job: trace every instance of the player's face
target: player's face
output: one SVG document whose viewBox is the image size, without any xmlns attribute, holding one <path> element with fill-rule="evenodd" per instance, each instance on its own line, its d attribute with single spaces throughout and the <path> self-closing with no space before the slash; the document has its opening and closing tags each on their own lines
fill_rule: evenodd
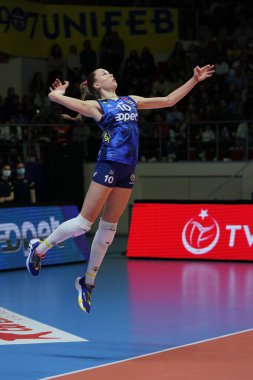
<svg viewBox="0 0 253 380">
<path fill-rule="evenodd" d="M 117 83 L 112 73 L 111 75 L 107 70 L 103 69 L 97 69 L 95 73 L 95 76 L 96 80 L 94 84 L 98 86 L 98 88 L 99 88 L 110 91 L 115 91 L 117 87 Z"/>
</svg>

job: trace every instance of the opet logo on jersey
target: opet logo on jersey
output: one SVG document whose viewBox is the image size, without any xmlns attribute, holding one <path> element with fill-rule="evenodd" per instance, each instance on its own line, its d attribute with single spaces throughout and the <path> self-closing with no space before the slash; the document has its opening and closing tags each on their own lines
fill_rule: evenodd
<svg viewBox="0 0 253 380">
<path fill-rule="evenodd" d="M 36 225 L 29 221 L 25 221 L 20 225 L 13 223 L 0 223 L 0 253 L 4 254 L 18 252 L 22 247 L 22 245 L 25 250 L 25 246 L 28 240 L 35 237 L 44 238 L 48 236 L 60 223 L 60 221 L 56 220 L 54 216 L 49 216 L 49 222 L 42 220 Z"/>
<path fill-rule="evenodd" d="M 249 226 L 244 224 L 229 224 L 225 225 L 225 230 L 221 231 L 219 224 L 216 220 L 208 215 L 208 210 L 201 210 L 200 214 L 195 218 L 191 218 L 185 225 L 182 232 L 182 242 L 186 250 L 191 253 L 196 255 L 200 255 L 205 254 L 209 252 L 214 249 L 218 242 L 221 237 L 221 233 L 222 231 L 222 241 L 224 245 L 228 248 L 234 248 L 242 236 L 236 233 L 240 230 L 246 238 L 249 247 L 252 247 L 253 243 L 253 235 L 251 234 Z"/>
<path fill-rule="evenodd" d="M 118 107 L 121 111 L 125 111 L 126 112 L 119 113 L 115 116 L 115 120 L 118 121 L 126 121 L 130 120 L 133 121 L 137 121 L 138 119 L 138 113 L 134 112 L 129 113 L 132 110 L 130 106 L 128 104 L 120 103 L 118 104 L 117 105 L 117 109 Z"/>
</svg>

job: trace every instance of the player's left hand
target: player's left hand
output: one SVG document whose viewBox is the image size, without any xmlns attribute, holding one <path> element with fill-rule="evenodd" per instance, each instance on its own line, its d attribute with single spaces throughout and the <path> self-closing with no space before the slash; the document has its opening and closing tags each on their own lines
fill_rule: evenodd
<svg viewBox="0 0 253 380">
<path fill-rule="evenodd" d="M 196 66 L 194 69 L 194 78 L 197 82 L 205 80 L 207 78 L 211 77 L 214 72 L 215 72 L 214 65 L 207 65 L 203 67 Z"/>
<path fill-rule="evenodd" d="M 69 120 L 74 120 L 76 119 L 67 114 L 60 114 L 60 116 L 62 119 Z"/>
</svg>

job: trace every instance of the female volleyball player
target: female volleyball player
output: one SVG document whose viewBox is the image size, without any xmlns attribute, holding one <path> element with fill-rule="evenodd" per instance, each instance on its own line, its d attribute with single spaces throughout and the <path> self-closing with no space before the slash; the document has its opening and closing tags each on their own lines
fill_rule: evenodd
<svg viewBox="0 0 253 380">
<path fill-rule="evenodd" d="M 82 85 L 87 91 L 87 96 L 79 99 L 64 96 L 68 82 L 61 83 L 57 78 L 50 88 L 49 97 L 51 101 L 58 103 L 80 114 L 94 119 L 102 131 L 102 142 L 92 180 L 84 201 L 80 214 L 76 217 L 63 223 L 54 230 L 49 237 L 42 242 L 38 239 L 32 239 L 29 244 L 29 253 L 26 263 L 28 270 L 32 275 L 37 276 L 41 268 L 41 259 L 45 257 L 46 252 L 53 246 L 71 237 L 76 237 L 89 231 L 93 223 L 102 211 L 100 223 L 92 243 L 90 257 L 85 275 L 77 278 L 75 283 L 78 294 L 79 307 L 85 312 L 89 313 L 91 304 L 91 293 L 94 286 L 94 280 L 107 250 L 115 235 L 118 221 L 128 202 L 135 181 L 135 168 L 138 158 L 138 110 L 171 107 L 183 98 L 199 82 L 211 76 L 214 72 L 214 66 L 208 65 L 202 67 L 195 66 L 193 76 L 187 82 L 167 96 L 162 97 L 144 98 L 136 95 L 126 96 L 120 96 L 116 94 L 117 83 L 114 77 L 107 70 L 100 68 L 91 73 Z M 85 100 L 92 95 L 96 100 Z"/>
</svg>

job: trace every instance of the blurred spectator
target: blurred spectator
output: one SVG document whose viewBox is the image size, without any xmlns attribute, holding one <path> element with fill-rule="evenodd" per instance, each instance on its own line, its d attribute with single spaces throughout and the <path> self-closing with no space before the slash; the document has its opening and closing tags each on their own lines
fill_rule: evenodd
<svg viewBox="0 0 253 380">
<path fill-rule="evenodd" d="M 227 83 L 226 88 L 225 95 L 226 93 L 226 99 L 228 104 L 228 108 L 230 107 L 230 103 L 234 100 L 235 93 L 239 90 L 235 82 L 233 81 L 229 81 L 231 82 Z"/>
<path fill-rule="evenodd" d="M 14 191 L 13 184 L 10 178 L 11 178 L 11 166 L 8 164 L 4 164 L 1 170 L 0 187 L 0 203 L 5 203 L 12 202 L 14 199 Z"/>
<path fill-rule="evenodd" d="M 65 76 L 65 69 L 66 67 L 65 62 L 62 51 L 60 45 L 56 44 L 54 44 L 51 49 L 48 60 L 48 70 L 49 74 L 48 81 L 48 85 L 51 86 L 55 79 L 58 78 L 62 80 Z"/>
<path fill-rule="evenodd" d="M 232 116 L 233 114 L 233 119 L 238 120 L 243 119 L 245 115 L 244 114 L 244 104 L 240 91 L 236 91 L 234 94 L 233 98 L 230 102 L 229 107 L 228 107 L 231 112 Z"/>
<path fill-rule="evenodd" d="M 248 140 L 249 148 L 252 148 L 253 146 L 253 122 L 251 122 L 248 127 Z M 251 120 L 253 120 L 252 118 Z"/>
<path fill-rule="evenodd" d="M 141 162 L 145 162 L 148 154 L 149 152 L 149 144 L 146 137 L 147 137 L 147 120 L 144 113 L 140 111 L 139 120 L 139 158 Z"/>
<path fill-rule="evenodd" d="M 177 41 L 175 44 L 173 49 L 170 55 L 169 60 L 168 62 L 169 66 L 180 68 L 180 65 L 184 62 L 185 58 L 185 50 L 181 41 Z"/>
<path fill-rule="evenodd" d="M 248 67 L 252 72 L 253 70 L 253 38 L 251 38 L 248 40 L 247 47 L 247 61 Z"/>
<path fill-rule="evenodd" d="M 81 63 L 80 58 L 78 53 L 77 48 L 75 45 L 71 45 L 69 49 L 69 52 L 66 58 L 67 78 L 70 81 L 80 81 L 81 67 Z"/>
<path fill-rule="evenodd" d="M 200 154 L 199 155 L 200 157 L 203 161 L 207 159 L 214 158 L 214 152 L 213 152 L 215 145 L 215 135 L 213 129 L 209 126 L 211 125 L 207 125 L 203 130 L 201 134 L 201 144 L 202 150 Z"/>
<path fill-rule="evenodd" d="M 220 132 L 220 156 L 224 161 L 228 160 L 230 156 L 229 149 L 231 147 L 232 143 L 232 137 L 230 129 L 226 126 L 222 126 Z"/>
<path fill-rule="evenodd" d="M 38 71 L 33 75 L 29 88 L 31 97 L 35 98 L 37 94 L 44 93 L 46 89 L 45 88 L 45 84 L 43 79 L 42 74 L 40 71 Z"/>
<path fill-rule="evenodd" d="M 97 64 L 97 53 L 93 49 L 90 40 L 85 40 L 83 43 L 83 49 L 80 53 L 80 57 L 81 69 L 83 77 L 82 80 L 86 79 L 89 74 L 90 73 L 96 68 Z"/>
<path fill-rule="evenodd" d="M 249 82 L 248 87 L 244 89 L 243 93 L 243 97 L 245 104 L 245 109 L 244 107 L 245 112 L 245 116 L 247 119 L 252 118 L 252 113 L 253 95 L 253 77 Z"/>
<path fill-rule="evenodd" d="M 90 128 L 88 124 L 87 126 L 87 122 L 81 123 L 83 122 L 77 121 L 76 125 L 73 127 L 72 132 L 72 141 L 80 148 L 83 159 L 84 157 L 86 160 L 89 154 L 89 146 L 88 141 L 90 134 Z"/>
<path fill-rule="evenodd" d="M 109 72 L 113 73 L 117 80 L 120 85 L 120 73 L 121 65 L 123 61 L 124 57 L 124 42 L 119 37 L 117 31 L 109 34 L 105 34 L 100 44 L 99 57 L 99 67 L 103 67 L 109 71 Z"/>
<path fill-rule="evenodd" d="M 13 102 L 14 96 L 16 95 L 15 90 L 13 87 L 8 87 L 7 92 L 7 94 L 4 100 L 4 103 L 7 104 L 12 104 Z"/>
<path fill-rule="evenodd" d="M 172 107 L 167 109 L 166 112 L 166 121 L 169 123 L 174 123 L 178 121 L 181 122 L 183 119 L 183 113 L 179 110 L 179 106 L 180 105 L 176 104 Z"/>
<path fill-rule="evenodd" d="M 22 114 L 26 121 L 29 122 L 30 122 L 36 113 L 36 107 L 34 103 L 34 98 L 33 98 L 26 94 L 24 94 L 22 98 L 21 106 L 22 108 Z"/>
<path fill-rule="evenodd" d="M 150 48 L 144 47 L 141 52 L 140 57 L 140 63 L 141 73 L 143 77 L 147 78 L 151 78 L 154 74 L 156 69 L 154 57 L 152 53 L 151 53 L 149 49 Z"/>
<path fill-rule="evenodd" d="M 23 113 L 22 104 L 19 104 L 17 109 L 16 112 L 15 116 L 15 120 L 17 124 L 24 124 L 28 122 L 30 121 L 23 115 Z"/>
<path fill-rule="evenodd" d="M 5 159 L 6 159 L 7 156 L 9 151 L 8 150 L 8 143 L 7 145 L 8 137 L 8 126 L 5 124 L 0 124 L 0 149 L 1 157 Z"/>
<path fill-rule="evenodd" d="M 215 118 L 216 120 L 227 121 L 227 120 L 231 121 L 232 119 L 232 114 L 228 107 L 227 101 L 225 99 L 221 99 L 218 106 L 216 107 L 215 114 Z"/>
<path fill-rule="evenodd" d="M 214 112 L 215 114 L 215 110 L 219 103 L 222 96 L 221 89 L 221 84 L 216 81 L 214 81 L 214 83 L 212 85 L 211 90 L 209 95 L 209 99 L 212 104 L 213 104 L 214 108 Z"/>
<path fill-rule="evenodd" d="M 123 65 L 122 72 L 122 79 L 121 83 L 122 87 L 122 91 L 126 93 L 139 93 L 137 90 L 133 92 L 129 92 L 129 89 L 133 86 L 134 88 L 133 78 L 138 78 L 140 74 L 140 65 L 139 58 L 138 54 L 136 50 L 131 50 L 125 61 Z"/>
<path fill-rule="evenodd" d="M 4 122 L 5 118 L 4 117 L 4 105 L 3 98 L 0 94 L 0 123 Z"/>
<path fill-rule="evenodd" d="M 169 93 L 173 91 L 177 88 L 183 84 L 183 81 L 180 74 L 176 71 L 172 69 L 172 70 L 167 72 L 167 77 Z"/>
<path fill-rule="evenodd" d="M 232 63 L 239 59 L 241 55 L 242 51 L 241 47 L 240 47 L 237 39 L 232 39 L 227 49 L 226 53 L 228 60 L 228 62 Z"/>
<path fill-rule="evenodd" d="M 201 121 L 211 121 L 215 120 L 214 109 L 213 105 L 209 103 L 208 103 L 203 106 L 202 112 L 200 116 Z"/>
<path fill-rule="evenodd" d="M 112 53 L 112 38 L 111 34 L 105 34 L 100 44 L 99 55 L 99 66 L 104 68 L 109 71 L 111 71 Z"/>
<path fill-rule="evenodd" d="M 187 124 L 190 124 L 196 122 L 199 118 L 198 114 L 196 110 L 196 105 L 193 103 L 189 103 L 185 113 L 183 122 Z"/>
<path fill-rule="evenodd" d="M 169 133 L 169 127 L 168 123 L 165 122 L 165 117 L 164 113 L 156 111 L 153 118 L 153 136 L 155 145 L 153 151 L 154 152 L 153 157 L 160 161 L 161 159 L 165 160 L 167 157 L 167 144 Z"/>
<path fill-rule="evenodd" d="M 168 162 L 170 162 L 174 161 L 178 158 L 177 145 L 177 136 L 176 129 L 174 125 L 171 125 L 169 129 L 167 144 L 167 154 Z"/>
<path fill-rule="evenodd" d="M 193 43 L 190 43 L 187 50 L 185 52 L 185 60 L 188 59 L 192 67 L 196 66 L 197 64 L 200 65 L 199 61 L 197 60 L 199 59 L 198 54 L 197 44 Z"/>
<path fill-rule="evenodd" d="M 169 92 L 170 88 L 169 83 L 166 78 L 164 73 L 161 73 L 158 78 L 158 79 L 154 81 L 152 88 L 152 95 L 155 96 L 165 96 L 169 94 Z"/>
<path fill-rule="evenodd" d="M 15 89 L 13 87 L 9 87 L 7 90 L 7 95 L 4 100 L 4 104 L 2 106 L 1 113 L 2 113 L 1 117 L 3 121 L 3 122 L 7 121 L 12 115 L 16 113 L 18 107 L 19 101 L 19 96 L 15 93 Z"/>
<path fill-rule="evenodd" d="M 42 123 L 47 121 L 50 113 L 51 105 L 50 101 L 47 94 L 45 92 L 41 92 L 36 95 L 34 99 L 34 106 L 35 106 L 32 111 L 32 116 L 30 121 L 34 123 L 36 119 L 36 123 L 38 120 Z"/>
<path fill-rule="evenodd" d="M 209 19 L 209 26 L 210 30 L 214 33 L 219 34 L 220 30 L 225 26 L 224 20 L 226 19 L 226 6 L 224 2 L 222 1 L 215 1 L 210 4 L 208 11 Z"/>
<path fill-rule="evenodd" d="M 58 119 L 57 123 L 53 128 L 53 129 L 55 133 L 55 137 L 54 141 L 57 143 L 67 143 L 69 139 L 70 135 L 71 129 L 70 125 L 63 119 L 65 118 L 60 118 L 62 119 Z"/>
<path fill-rule="evenodd" d="M 234 38 L 238 40 L 238 45 L 239 43 L 240 48 L 246 48 L 247 46 L 248 40 L 251 38 L 253 38 L 253 32 L 251 27 L 247 19 L 245 18 L 241 19 L 243 20 L 237 20 L 239 21 L 239 25 L 237 25 L 236 29 L 235 27 Z"/>
<path fill-rule="evenodd" d="M 25 161 L 31 161 L 33 162 L 41 159 L 41 152 L 39 140 L 39 129 L 35 127 L 32 125 L 28 125 L 24 127 L 23 128 L 23 144 L 22 142 L 23 157 Z"/>
<path fill-rule="evenodd" d="M 32 179 L 27 176 L 25 166 L 23 162 L 18 162 L 16 165 L 16 176 L 13 181 L 14 195 L 14 201 L 17 203 L 36 203 L 35 183 Z"/>
<path fill-rule="evenodd" d="M 120 76 L 120 71 L 122 63 L 124 58 L 125 50 L 125 45 L 123 40 L 119 37 L 118 32 L 114 31 L 112 32 L 111 45 L 112 53 L 111 57 L 112 59 L 111 66 L 111 70 L 114 75 L 119 82 Z"/>
<path fill-rule="evenodd" d="M 143 90 L 140 76 L 136 75 L 132 75 L 134 76 L 127 82 L 124 80 L 123 84 L 124 88 L 124 92 L 130 94 L 135 94 L 137 93 L 141 95 Z"/>
<path fill-rule="evenodd" d="M 247 80 L 248 82 L 246 75 L 246 70 L 243 69 L 242 64 L 240 64 L 235 68 L 231 69 L 226 79 L 226 82 L 234 82 L 236 86 L 240 91 L 247 86 Z"/>
<path fill-rule="evenodd" d="M 212 62 L 211 56 L 208 47 L 208 42 L 209 40 L 200 36 L 198 43 L 197 49 L 198 57 L 202 57 L 203 58 L 205 62 Z"/>
<path fill-rule="evenodd" d="M 244 148 L 244 149 L 246 148 L 247 136 L 248 129 L 248 125 L 246 122 L 242 122 L 238 125 L 235 136 L 236 140 L 235 143 L 236 147 Z"/>
<path fill-rule="evenodd" d="M 215 69 L 215 74 L 223 76 L 227 75 L 229 72 L 229 65 L 227 61 L 226 60 L 224 55 L 218 55 L 216 60 Z"/>
<path fill-rule="evenodd" d="M 20 156 L 22 153 L 22 149 L 21 145 L 22 141 L 22 131 L 21 127 L 17 124 L 14 116 L 12 116 L 6 124 L 6 134 L 7 139 L 6 143 L 8 146 L 8 151 L 9 155 L 16 156 Z"/>
</svg>

